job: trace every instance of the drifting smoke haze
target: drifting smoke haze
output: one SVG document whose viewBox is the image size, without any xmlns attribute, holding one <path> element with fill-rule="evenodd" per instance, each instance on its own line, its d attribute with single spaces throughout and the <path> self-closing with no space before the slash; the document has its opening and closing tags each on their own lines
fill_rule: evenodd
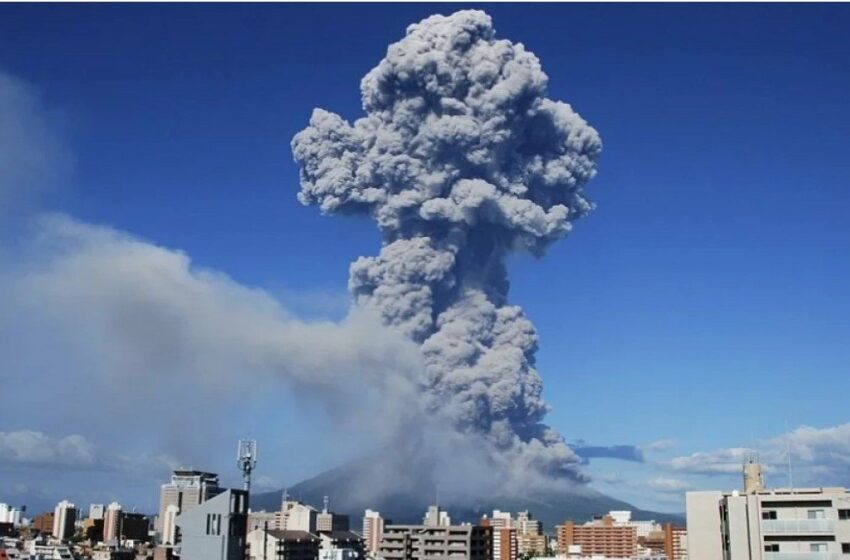
<svg viewBox="0 0 850 560">
<path fill-rule="evenodd" d="M 365 116 L 352 125 L 334 113 L 316 108 L 307 127 L 293 138 L 293 154 L 302 171 L 299 200 L 328 214 L 367 215 L 375 219 L 384 239 L 379 256 L 358 258 L 350 267 L 349 287 L 357 306 L 376 312 L 387 325 L 397 327 L 420 346 L 424 366 L 415 381 L 430 420 L 451 427 L 452 450 L 462 443 L 473 463 L 496 467 L 503 486 L 537 474 L 543 480 L 584 481 L 579 459 L 557 432 L 542 422 L 548 409 L 541 396 L 542 381 L 535 367 L 537 332 L 519 307 L 508 304 L 509 283 L 504 259 L 512 251 L 528 251 L 541 256 L 549 244 L 568 234 L 574 221 L 593 209 L 582 188 L 594 176 L 601 143 L 599 136 L 568 104 L 547 98 L 547 78 L 535 56 L 519 44 L 496 38 L 490 16 L 480 11 L 461 11 L 449 16 L 434 15 L 408 28 L 405 38 L 389 47 L 386 57 L 360 82 Z M 440 444 L 429 440 L 424 445 L 438 458 Z"/>
</svg>

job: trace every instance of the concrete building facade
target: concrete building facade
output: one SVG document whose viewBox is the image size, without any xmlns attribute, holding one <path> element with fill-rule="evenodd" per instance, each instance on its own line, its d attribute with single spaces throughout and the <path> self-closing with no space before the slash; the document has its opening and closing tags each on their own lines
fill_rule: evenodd
<svg viewBox="0 0 850 560">
<path fill-rule="evenodd" d="M 784 489 L 766 490 L 757 485 L 750 485 L 754 490 L 750 493 L 708 491 L 687 493 L 686 498 L 688 559 L 695 560 L 837 560 L 850 554 L 850 492 L 843 488 Z"/>
<path fill-rule="evenodd" d="M 175 506 L 177 514 L 186 512 L 224 491 L 219 486 L 219 479 L 217 474 L 194 470 L 180 469 L 173 472 L 170 483 L 161 486 L 159 514 L 157 519 L 156 530 L 160 533 L 162 542 L 165 542 L 164 535 L 168 534 L 171 538 L 169 542 L 174 542 L 176 538 L 175 530 L 173 525 L 169 527 L 164 524 L 167 519 L 172 520 L 176 517 L 173 513 L 169 516 L 166 515 L 169 506 Z"/>
<path fill-rule="evenodd" d="M 248 513 L 247 528 L 248 533 L 259 529 L 272 530 L 277 528 L 277 512 L 258 511 Z"/>
<path fill-rule="evenodd" d="M 246 532 L 248 508 L 248 493 L 243 490 L 235 490 L 229 489 L 177 516 L 176 524 L 180 532 L 180 560 L 244 560 L 246 552 Z"/>
<path fill-rule="evenodd" d="M 281 509 L 278 513 L 277 524 L 276 529 L 286 531 L 301 531 L 315 534 L 317 530 L 318 512 L 315 508 L 297 501 L 290 500 L 285 498 L 282 502 Z"/>
<path fill-rule="evenodd" d="M 247 538 L 248 560 L 317 560 L 319 554 L 320 540 L 316 535 L 303 531 L 293 531 L 273 529 L 266 531 L 259 529 L 249 532 Z"/>
<path fill-rule="evenodd" d="M 378 555 L 386 560 L 490 560 L 492 556 L 492 528 L 472 525 L 449 526 L 429 525 L 386 525 Z"/>
</svg>

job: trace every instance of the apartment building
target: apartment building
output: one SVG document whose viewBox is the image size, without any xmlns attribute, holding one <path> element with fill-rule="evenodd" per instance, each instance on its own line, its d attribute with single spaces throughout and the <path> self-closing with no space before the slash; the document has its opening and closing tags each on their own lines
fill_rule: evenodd
<svg viewBox="0 0 850 560">
<path fill-rule="evenodd" d="M 429 525 L 385 525 L 378 555 L 386 560 L 490 560 L 492 552 L 492 528 L 472 525 L 449 526 Z"/>
<path fill-rule="evenodd" d="M 626 525 L 616 522 L 612 516 L 608 515 L 602 518 L 586 524 L 579 525 L 571 521 L 566 522 L 557 528 L 559 552 L 565 555 L 569 552 L 577 550 L 584 556 L 605 556 L 611 558 L 631 558 L 637 554 L 637 528 L 633 525 Z"/>
<path fill-rule="evenodd" d="M 379 512 L 370 509 L 366 509 L 364 514 L 362 530 L 362 533 L 365 544 L 365 548 L 368 553 L 373 554 L 379 550 L 385 523 L 384 519 Z"/>
<path fill-rule="evenodd" d="M 269 530 L 257 529 L 249 533 L 247 537 L 248 549 L 248 560 L 317 560 L 319 555 L 320 541 L 319 537 L 309 532 L 294 530 Z"/>
<path fill-rule="evenodd" d="M 664 526 L 664 553 L 668 560 L 689 560 L 687 548 L 688 538 L 687 527 L 678 527 L 669 523 Z"/>
<path fill-rule="evenodd" d="M 687 493 L 686 498 L 688 532 L 687 547 L 689 560 L 836 560 L 850 556 L 850 492 L 843 488 L 768 489 L 758 488 L 749 493 L 709 491 Z"/>
</svg>

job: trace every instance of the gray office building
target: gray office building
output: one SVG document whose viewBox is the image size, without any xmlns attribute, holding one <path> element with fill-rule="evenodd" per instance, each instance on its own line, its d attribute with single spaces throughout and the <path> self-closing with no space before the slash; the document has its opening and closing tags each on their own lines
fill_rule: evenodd
<svg viewBox="0 0 850 560">
<path fill-rule="evenodd" d="M 180 554 L 181 560 L 244 560 L 246 556 L 246 533 L 248 509 L 248 493 L 243 490 L 231 490 L 225 491 L 176 517 L 176 524 L 181 534 Z"/>
</svg>

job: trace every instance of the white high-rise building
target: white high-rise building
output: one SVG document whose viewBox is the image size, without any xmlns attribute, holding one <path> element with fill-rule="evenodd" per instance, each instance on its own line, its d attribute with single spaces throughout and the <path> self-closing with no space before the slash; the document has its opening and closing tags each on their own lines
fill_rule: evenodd
<svg viewBox="0 0 850 560">
<path fill-rule="evenodd" d="M 378 552 L 384 528 L 384 521 L 379 512 L 368 509 L 365 512 L 363 520 L 363 537 L 366 551 L 373 554 Z"/>
<path fill-rule="evenodd" d="M 447 527 L 451 525 L 451 519 L 447 512 L 443 511 L 439 506 L 435 505 L 429 507 L 424 518 L 423 523 L 425 526 L 438 527 Z"/>
<path fill-rule="evenodd" d="M 22 516 L 21 510 L 4 503 L 0 503 L 0 523 L 12 523 L 16 527 L 21 524 Z"/>
<path fill-rule="evenodd" d="M 529 511 L 522 511 L 517 513 L 516 526 L 520 534 L 527 535 L 537 535 L 542 534 L 542 524 L 540 521 L 533 518 Z"/>
<path fill-rule="evenodd" d="M 77 511 L 75 505 L 67 500 L 63 500 L 57 504 L 54 510 L 53 537 L 60 540 L 66 540 L 73 536 L 75 531 L 75 525 L 77 517 Z"/>
</svg>

